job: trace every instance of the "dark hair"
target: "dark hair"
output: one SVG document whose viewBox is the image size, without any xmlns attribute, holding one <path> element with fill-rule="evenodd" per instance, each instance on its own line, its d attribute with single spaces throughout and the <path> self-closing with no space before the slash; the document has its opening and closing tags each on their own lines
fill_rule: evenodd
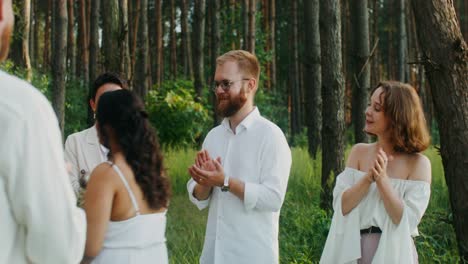
<svg viewBox="0 0 468 264">
<path fill-rule="evenodd" d="M 89 97 L 88 99 L 95 101 L 96 94 L 100 87 L 104 86 L 103 85 L 111 83 L 111 84 L 115 84 L 119 86 L 123 89 L 128 89 L 127 81 L 121 78 L 118 74 L 110 72 L 106 72 L 98 76 L 94 82 L 91 90 L 90 91 Z"/>
<path fill-rule="evenodd" d="M 154 209 L 158 209 L 168 206 L 170 195 L 170 184 L 165 174 L 165 170 L 163 164 L 163 158 L 154 128 L 150 125 L 147 114 L 144 110 L 144 105 L 141 99 L 134 93 L 128 90 L 123 89 L 105 93 L 100 98 L 97 110 L 97 120 L 98 130 L 102 141 L 109 142 L 109 130 L 112 130 L 116 141 L 120 146 L 126 159 L 133 171 L 136 181 L 141 189 L 150 207 Z M 112 155 L 112 149 L 109 155 Z"/>
<path fill-rule="evenodd" d="M 371 96 L 379 87 L 382 88 L 381 98 L 384 114 L 390 119 L 390 131 L 391 139 L 394 144 L 394 150 L 399 152 L 410 153 L 416 153 L 426 150 L 430 143 L 430 138 L 424 114 L 419 97 L 415 90 L 411 85 L 395 81 L 383 81 L 376 86 L 372 91 Z"/>
</svg>

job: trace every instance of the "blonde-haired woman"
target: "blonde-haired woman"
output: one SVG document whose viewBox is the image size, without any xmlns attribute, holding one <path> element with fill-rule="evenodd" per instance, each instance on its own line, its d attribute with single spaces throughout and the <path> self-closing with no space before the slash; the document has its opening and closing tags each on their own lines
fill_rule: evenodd
<svg viewBox="0 0 468 264">
<path fill-rule="evenodd" d="M 417 227 L 428 205 L 430 196 L 431 164 L 427 157 L 421 154 L 429 145 L 430 139 L 423 112 L 418 96 L 414 88 L 409 85 L 393 81 L 381 82 L 372 92 L 369 105 L 366 110 L 366 123 L 364 129 L 366 133 L 376 136 L 377 142 L 369 144 L 358 144 L 353 146 L 344 171 L 338 175 L 333 193 L 333 205 L 334 213 L 330 229 L 320 262 L 321 263 L 419 263 L 412 237 L 418 235 Z"/>
</svg>

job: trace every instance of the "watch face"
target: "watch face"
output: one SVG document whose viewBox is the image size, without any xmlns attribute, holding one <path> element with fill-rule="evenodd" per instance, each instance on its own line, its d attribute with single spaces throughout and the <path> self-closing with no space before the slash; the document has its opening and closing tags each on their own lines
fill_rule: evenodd
<svg viewBox="0 0 468 264">
<path fill-rule="evenodd" d="M 229 186 L 222 186 L 221 189 L 222 192 L 226 192 L 229 191 Z"/>
</svg>

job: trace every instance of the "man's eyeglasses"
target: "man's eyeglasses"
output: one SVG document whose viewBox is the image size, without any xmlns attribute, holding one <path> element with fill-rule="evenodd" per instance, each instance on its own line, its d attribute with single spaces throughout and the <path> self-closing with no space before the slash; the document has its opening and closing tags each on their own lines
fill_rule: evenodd
<svg viewBox="0 0 468 264">
<path fill-rule="evenodd" d="M 212 90 L 215 92 L 216 92 L 217 88 L 220 87 L 222 88 L 224 92 L 230 91 L 229 90 L 230 88 L 235 82 L 242 81 L 250 80 L 250 78 L 243 78 L 243 79 L 231 81 L 232 80 L 228 80 L 214 81 L 214 82 Z"/>
</svg>

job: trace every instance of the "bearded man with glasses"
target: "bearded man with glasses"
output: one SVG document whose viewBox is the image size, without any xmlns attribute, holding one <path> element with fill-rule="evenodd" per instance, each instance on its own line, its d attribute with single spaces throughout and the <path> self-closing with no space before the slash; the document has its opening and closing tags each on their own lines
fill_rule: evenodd
<svg viewBox="0 0 468 264">
<path fill-rule="evenodd" d="M 216 112 L 224 118 L 221 124 L 210 131 L 204 141 L 202 150 L 198 152 L 194 163 L 188 170 L 191 177 L 187 184 L 189 199 L 201 210 L 209 206 L 209 213 L 203 250 L 200 260 L 201 264 L 218 263 L 279 263 L 278 238 L 279 214 L 285 195 L 291 164 L 291 152 L 285 137 L 280 128 L 260 115 L 258 108 L 254 104 L 255 95 L 258 88 L 260 69 L 258 59 L 248 51 L 235 50 L 218 57 L 213 89 L 216 95 Z"/>
</svg>

